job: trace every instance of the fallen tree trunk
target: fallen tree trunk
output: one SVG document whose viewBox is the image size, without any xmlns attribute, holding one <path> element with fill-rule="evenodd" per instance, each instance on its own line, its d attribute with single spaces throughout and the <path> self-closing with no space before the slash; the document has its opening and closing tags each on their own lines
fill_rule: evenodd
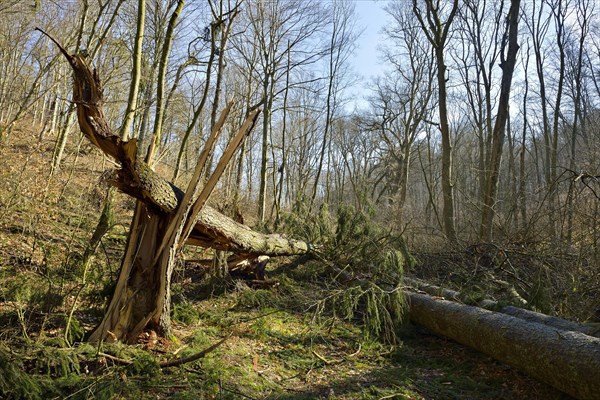
<svg viewBox="0 0 600 400">
<path fill-rule="evenodd" d="M 292 239 L 280 234 L 265 234 L 254 230 L 227 217 L 210 207 L 205 206 L 199 214 L 193 229 L 187 240 L 187 244 L 229 251 L 240 254 L 277 256 L 298 255 L 307 253 L 310 249 L 310 244 L 301 240 Z"/>
<path fill-rule="evenodd" d="M 434 285 L 430 284 L 419 279 L 410 278 L 405 276 L 403 279 L 404 283 L 415 288 L 416 289 L 421 290 L 433 296 L 440 296 L 451 300 L 460 301 L 460 292 Z"/>
<path fill-rule="evenodd" d="M 233 220 L 206 204 L 199 213 L 192 230 L 186 241 L 186 244 L 251 255 L 257 255 L 280 256 L 305 254 L 309 249 L 309 244 L 303 241 L 287 238 L 279 234 L 266 234 L 255 231 L 248 227 Z M 108 172 L 104 174 L 104 180 L 121 191 L 151 206 L 159 212 L 166 213 L 174 213 L 180 205 L 184 195 L 183 191 L 154 172 L 143 161 L 137 160 L 137 174 L 133 177 L 131 171 L 121 169 Z"/>
<path fill-rule="evenodd" d="M 464 305 L 435 296 L 447 296 L 458 300 L 461 293 L 409 278 L 403 278 L 405 283 L 418 288 L 432 292 L 433 296 L 407 291 L 403 291 L 407 300 L 410 320 L 437 335 L 446 337 L 466 346 L 486 354 L 519 370 L 570 395 L 583 400 L 600 398 L 600 339 L 582 333 L 563 329 L 574 325 L 562 324 L 558 328 L 544 324 L 545 318 L 541 319 L 541 323 L 528 321 L 531 314 L 539 314 L 512 307 L 504 307 L 509 311 L 513 309 L 522 310 L 519 314 L 523 319 L 473 306 Z M 357 279 L 346 272 L 334 267 L 336 273 L 341 281 Z"/>
<path fill-rule="evenodd" d="M 499 312 L 518 318 L 522 319 L 529 322 L 533 322 L 557 329 L 568 331 L 580 332 L 587 335 L 597 337 L 600 333 L 598 328 L 593 326 L 582 325 L 558 317 L 546 315 L 541 313 L 512 306 L 504 306 L 499 309 Z"/>
<path fill-rule="evenodd" d="M 424 327 L 436 334 L 444 336 L 484 353 L 564 392 L 579 399 L 600 399 L 600 339 L 577 332 L 562 330 L 503 314 L 436 298 L 423 294 L 405 292 L 410 306 L 409 317 L 414 323 Z"/>
<path fill-rule="evenodd" d="M 563 325 L 557 328 L 473 306 L 464 305 L 441 298 L 403 290 L 408 304 L 408 316 L 412 322 L 425 328 L 437 335 L 444 336 L 466 346 L 486 354 L 566 393 L 580 399 L 600 399 L 600 339 L 582 333 L 561 329 L 572 325 Z M 405 283 L 431 291 L 434 296 L 445 295 L 458 300 L 460 293 L 408 278 L 404 278 Z M 339 268 L 331 266 L 341 282 L 351 281 L 357 278 Z M 359 283 L 364 281 L 358 277 Z"/>
<path fill-rule="evenodd" d="M 485 299 L 476 304 L 480 307 L 516 317 L 529 322 L 533 322 L 549 326 L 550 327 L 562 330 L 580 332 L 592 336 L 598 337 L 600 334 L 600 329 L 593 326 L 582 325 L 554 316 L 550 316 L 537 312 L 513 306 L 500 306 L 496 300 Z M 461 297 L 460 292 L 429 284 L 418 279 L 404 277 L 404 282 L 409 285 L 415 288 L 423 291 L 433 296 L 439 296 L 456 301 L 460 301 Z"/>
</svg>

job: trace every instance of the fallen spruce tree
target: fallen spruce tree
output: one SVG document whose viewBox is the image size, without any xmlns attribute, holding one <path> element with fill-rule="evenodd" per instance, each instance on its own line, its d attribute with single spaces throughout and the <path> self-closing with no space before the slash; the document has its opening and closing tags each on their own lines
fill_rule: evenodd
<svg viewBox="0 0 600 400">
<path fill-rule="evenodd" d="M 239 258 L 256 258 L 261 255 L 277 256 L 307 253 L 309 247 L 307 243 L 274 234 L 262 234 L 234 221 L 206 205 L 208 199 L 228 163 L 243 140 L 253 128 L 260 113 L 259 109 L 247 110 L 245 120 L 229 142 L 213 172 L 202 185 L 202 177 L 206 172 L 207 160 L 222 131 L 233 103 L 229 103 L 222 112 L 200 155 L 193 176 L 184 192 L 154 172 L 150 166 L 138 157 L 137 140 L 124 141 L 111 129 L 104 115 L 102 86 L 96 71 L 90 68 L 83 54 L 70 55 L 55 39 L 40 30 L 56 44 L 73 70 L 73 99 L 81 132 L 95 146 L 118 163 L 119 169 L 105 172 L 104 177 L 107 182 L 137 200 L 118 279 L 109 305 L 101 322 L 88 338 L 90 342 L 107 341 L 135 342 L 143 331 L 151 329 L 162 335 L 168 335 L 171 329 L 170 312 L 170 284 L 175 262 L 185 245 L 189 244 L 234 252 Z"/>
<path fill-rule="evenodd" d="M 403 293 L 406 298 L 408 316 L 411 322 L 428 330 L 436 335 L 446 337 L 509 365 L 522 372 L 578 399 L 600 399 L 600 339 L 586 334 L 591 332 L 584 326 L 558 318 L 510 306 L 499 307 L 495 304 L 499 311 L 492 311 L 476 306 L 460 304 L 460 293 L 406 277 L 404 277 Z M 340 282 L 359 282 L 368 285 L 370 281 L 369 277 L 353 275 L 333 265 L 332 269 Z M 432 294 L 416 293 L 416 290 L 423 290 Z M 449 301 L 440 296 L 445 296 L 456 301 Z M 487 300 L 484 305 L 491 306 L 491 301 Z"/>
<path fill-rule="evenodd" d="M 457 342 L 486 354 L 497 360 L 507 364 L 578 399 L 600 399 L 600 339 L 578 332 L 560 329 L 535 322 L 531 322 L 515 317 L 422 294 L 406 291 L 405 295 L 409 304 L 409 317 L 412 322 L 424 327 L 435 334 L 447 337 Z"/>
<path fill-rule="evenodd" d="M 412 322 L 426 328 L 435 334 L 449 338 L 478 351 L 482 352 L 564 392 L 579 399 L 596 399 L 600 397 L 600 340 L 592 335 L 598 335 L 597 328 L 513 306 L 500 304 L 494 300 L 485 299 L 478 302 L 476 307 L 459 303 L 464 296 L 460 292 L 430 284 L 418 279 L 404 277 L 405 288 L 410 289 L 405 292 L 409 305 L 409 316 Z M 414 288 L 428 294 L 413 293 Z"/>
</svg>

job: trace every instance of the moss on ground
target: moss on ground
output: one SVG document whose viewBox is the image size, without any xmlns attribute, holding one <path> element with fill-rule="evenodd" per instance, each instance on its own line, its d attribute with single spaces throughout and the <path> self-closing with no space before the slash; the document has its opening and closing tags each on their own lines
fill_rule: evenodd
<svg viewBox="0 0 600 400">
<path fill-rule="evenodd" d="M 186 313 L 195 317 L 187 323 L 176 323 L 175 333 L 178 340 L 152 349 L 139 346 L 107 345 L 97 348 L 85 344 L 69 347 L 59 339 L 22 340 L 18 346 L 5 344 L 0 353 L 0 367 L 4 381 L 0 388 L 3 398 L 45 398 L 71 395 L 75 398 L 195 399 L 199 398 L 228 399 L 250 398 L 257 399 L 375 399 L 387 398 L 410 399 L 502 399 L 559 398 L 557 392 L 481 355 L 456 344 L 410 328 L 398 333 L 403 341 L 396 346 L 385 345 L 375 340 L 367 339 L 354 323 L 335 318 L 315 319 L 313 314 L 277 307 L 278 294 L 275 290 L 267 301 L 245 303 L 246 293 L 233 292 L 202 301 L 186 301 Z M 226 342 L 202 359 L 173 368 L 160 368 L 158 363 L 168 358 L 187 357 L 202 350 L 224 337 L 229 337 Z M 116 359 L 132 361 L 130 365 L 119 364 Z M 262 298 L 266 293 L 258 292 L 257 296 Z"/>
<path fill-rule="evenodd" d="M 254 290 L 242 285 L 210 285 L 210 279 L 184 280 L 175 286 L 173 316 L 175 335 L 171 340 L 150 340 L 137 346 L 109 345 L 94 347 L 77 341 L 98 322 L 117 275 L 133 203 L 124 196 L 117 196 L 115 213 L 118 223 L 106 234 L 85 276 L 80 263 L 98 218 L 104 188 L 98 188 L 97 181 L 102 169 L 103 157 L 93 152 L 79 158 L 77 168 L 60 171 L 48 178 L 47 163 L 52 155 L 52 142 L 32 145 L 4 147 L 0 163 L 0 178 L 5 184 L 0 190 L 0 365 L 0 398 L 7 399 L 244 399 L 507 399 L 558 398 L 557 392 L 483 356 L 448 341 L 419 332 L 397 328 L 395 346 L 384 345 L 375 334 L 365 335 L 364 307 L 321 308 L 325 298 L 337 287 L 323 285 L 332 275 L 324 263 L 315 261 L 275 274 L 280 286 L 267 290 Z M 343 208 L 337 217 L 337 228 L 332 225 L 324 208 L 314 224 L 308 226 L 302 220 L 288 221 L 302 237 L 319 238 L 327 249 L 326 258 L 339 260 L 360 273 L 373 266 L 372 253 L 398 258 L 404 254 L 379 251 L 383 243 L 371 242 L 359 247 L 360 237 L 374 235 L 367 216 Z M 193 355 L 226 337 L 226 342 L 203 358 L 172 368 L 160 368 L 160 362 Z M 399 263 L 392 258 L 385 273 L 397 283 Z M 74 165 L 77 148 L 68 150 L 64 165 Z M 404 245 L 388 238 L 386 246 Z M 70 334 L 64 334 L 68 323 Z M 344 306 L 342 295 L 338 304 Z"/>
</svg>

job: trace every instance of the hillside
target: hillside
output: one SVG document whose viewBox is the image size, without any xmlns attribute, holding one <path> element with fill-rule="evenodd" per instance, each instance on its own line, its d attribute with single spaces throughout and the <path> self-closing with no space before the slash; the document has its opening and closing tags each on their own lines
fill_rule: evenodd
<svg viewBox="0 0 600 400">
<path fill-rule="evenodd" d="M 134 398 L 367 399 L 563 399 L 558 392 L 484 356 L 410 326 L 398 328 L 399 341 L 394 345 L 384 344 L 360 328 L 359 318 L 345 319 L 320 308 L 334 289 L 321 263 L 313 261 L 291 268 L 292 259 L 276 260 L 270 267 L 270 275 L 280 283 L 269 289 L 253 289 L 240 281 L 222 281 L 215 271 L 191 262 L 178 266 L 174 288 L 174 337 L 160 340 L 147 331 L 136 346 L 105 344 L 95 349 L 80 340 L 98 322 L 115 280 L 134 202 L 119 194 L 115 205 L 116 225 L 109 231 L 87 269 L 81 261 L 101 211 L 106 188 L 98 179 L 109 161 L 79 138 L 68 145 L 62 169 L 49 176 L 54 137 L 48 137 L 39 142 L 37 132 L 22 124 L 0 151 L 0 290 L 0 369 L 0 392 L 3 398 Z M 159 363 L 169 358 L 191 356 L 224 338 L 228 340 L 200 360 L 161 370 Z"/>
</svg>

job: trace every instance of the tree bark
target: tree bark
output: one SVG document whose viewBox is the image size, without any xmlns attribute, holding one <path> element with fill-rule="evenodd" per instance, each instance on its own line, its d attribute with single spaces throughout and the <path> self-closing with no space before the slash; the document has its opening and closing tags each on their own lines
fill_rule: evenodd
<svg viewBox="0 0 600 400">
<path fill-rule="evenodd" d="M 406 296 L 410 305 L 410 318 L 413 322 L 426 328 L 436 334 L 448 337 L 462 344 L 482 352 L 562 391 L 579 399 L 597 399 L 600 392 L 600 339 L 577 332 L 567 331 L 549 327 L 541 324 L 528 322 L 518 318 L 444 300 L 435 299 L 427 295 L 407 292 Z"/>
<path fill-rule="evenodd" d="M 519 46 L 517 42 L 518 36 L 518 29 L 520 0 L 511 0 L 511 6 L 508 13 L 507 20 L 507 29 L 504 40 L 502 52 L 506 44 L 508 44 L 506 60 L 501 53 L 501 62 L 500 66 L 503 72 L 502 76 L 498 110 L 492 136 L 492 151 L 489 169 L 486 179 L 486 188 L 483 194 L 483 206 L 482 219 L 480 227 L 480 240 L 487 242 L 492 241 L 494 211 L 494 205 L 497 199 L 497 194 L 500 171 L 500 167 L 505 139 L 506 135 L 505 131 L 506 123 L 509 118 L 509 103 L 512 79 L 516 62 L 516 57 Z"/>
<path fill-rule="evenodd" d="M 533 322 L 561 330 L 580 332 L 590 336 L 600 337 L 600 329 L 594 326 L 581 325 L 574 322 L 557 317 L 547 315 L 518 307 L 508 305 L 500 307 L 497 301 L 487 299 L 483 299 L 476 305 L 482 308 L 488 309 L 522 319 L 529 322 Z M 461 293 L 453 290 L 429 284 L 421 280 L 403 277 L 403 281 L 410 286 L 423 291 L 432 296 L 441 296 L 447 299 L 460 302 L 461 297 Z"/>
<path fill-rule="evenodd" d="M 220 213 L 211 207 L 205 206 L 199 215 L 195 225 L 187 241 L 188 244 L 235 252 L 250 255 L 265 255 L 274 256 L 297 255 L 309 252 L 311 246 L 306 242 L 289 238 L 279 234 L 265 234 L 254 231 L 248 227 L 238 223 Z"/>
<path fill-rule="evenodd" d="M 434 49 L 437 66 L 438 98 L 439 126 L 441 134 L 442 154 L 442 172 L 441 180 L 443 199 L 443 210 L 442 214 L 444 225 L 444 232 L 449 242 L 456 243 L 458 239 L 455 227 L 454 190 L 452 179 L 452 144 L 448 118 L 447 101 L 446 72 L 447 68 L 444 60 L 445 46 L 451 24 L 458 9 L 458 1 L 454 0 L 446 22 L 441 22 L 439 11 L 439 4 L 434 5 L 432 0 L 425 1 L 426 7 L 425 19 L 415 0 L 413 0 L 413 11 L 419 22 L 424 33 Z"/>
<path fill-rule="evenodd" d="M 168 215 L 156 213 L 149 209 L 142 203 L 138 201 L 130 229 L 125 255 L 122 262 L 119 277 L 112 296 L 110 303 L 101 323 L 97 326 L 88 338 L 89 342 L 110 341 L 115 341 L 119 340 L 128 343 L 132 343 L 136 341 L 140 333 L 146 328 L 155 330 L 162 335 L 168 335 L 170 331 L 170 320 L 165 320 L 164 309 L 169 309 L 170 303 L 169 283 L 177 242 L 155 257 L 160 239 L 169 225 L 170 219 Z"/>
<path fill-rule="evenodd" d="M 599 328 L 593 326 L 583 325 L 557 317 L 547 315 L 533 311 L 513 306 L 504 306 L 498 311 L 500 312 L 529 322 L 533 322 L 557 329 L 582 333 L 589 336 L 599 337 L 600 333 Z"/>
</svg>

